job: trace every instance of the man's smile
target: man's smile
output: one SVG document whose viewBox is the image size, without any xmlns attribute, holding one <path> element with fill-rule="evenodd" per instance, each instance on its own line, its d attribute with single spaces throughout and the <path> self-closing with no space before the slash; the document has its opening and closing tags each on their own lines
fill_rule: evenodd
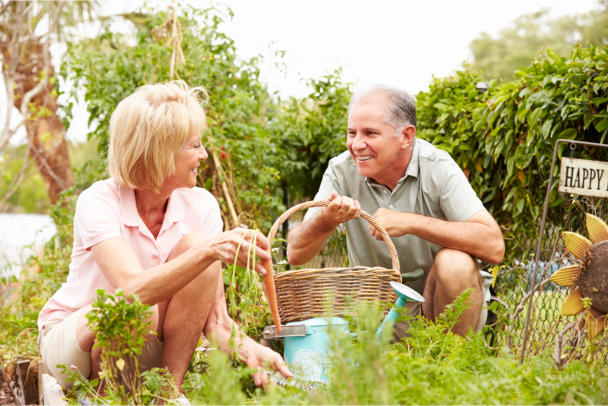
<svg viewBox="0 0 608 406">
<path fill-rule="evenodd" d="M 367 161 L 375 157 L 371 155 L 365 155 L 363 156 L 357 156 L 357 160 L 360 161 Z"/>
</svg>

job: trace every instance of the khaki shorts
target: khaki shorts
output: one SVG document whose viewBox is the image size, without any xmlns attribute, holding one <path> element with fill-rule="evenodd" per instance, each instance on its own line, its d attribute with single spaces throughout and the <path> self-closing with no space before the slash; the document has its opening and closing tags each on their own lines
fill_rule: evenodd
<svg viewBox="0 0 608 406">
<path fill-rule="evenodd" d="M 409 328 L 410 322 L 400 321 L 395 323 L 393 331 L 393 342 L 399 342 L 403 338 L 407 336 L 407 332 Z M 404 315 L 407 314 L 415 318 L 422 315 L 422 304 L 419 302 L 406 302 Z M 487 319 L 487 303 L 485 300 L 481 303 L 485 303 L 480 312 L 480 317 L 477 325 L 474 331 L 481 331 Z"/>
<path fill-rule="evenodd" d="M 85 308 L 73 313 L 62 321 L 48 321 L 38 335 L 38 343 L 45 367 L 47 373 L 54 377 L 64 388 L 72 388 L 73 382 L 66 382 L 68 376 L 61 373 L 62 369 L 56 366 L 61 363 L 68 367 L 75 366 L 85 378 L 89 378 L 91 371 L 91 359 L 90 352 L 83 351 L 77 343 L 76 332 L 79 319 Z M 163 351 L 163 344 L 155 336 L 142 348 L 142 354 L 138 357 L 139 369 L 142 372 L 161 366 Z"/>
</svg>

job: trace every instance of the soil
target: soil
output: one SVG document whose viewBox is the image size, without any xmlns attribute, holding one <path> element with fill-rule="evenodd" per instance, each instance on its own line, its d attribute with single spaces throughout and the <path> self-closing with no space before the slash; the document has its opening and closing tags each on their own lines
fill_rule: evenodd
<svg viewBox="0 0 608 406">
<path fill-rule="evenodd" d="M 5 376 L 1 370 L 0 373 L 0 405 L 12 405 L 16 404 L 13 394 L 10 388 L 5 380 Z"/>
</svg>

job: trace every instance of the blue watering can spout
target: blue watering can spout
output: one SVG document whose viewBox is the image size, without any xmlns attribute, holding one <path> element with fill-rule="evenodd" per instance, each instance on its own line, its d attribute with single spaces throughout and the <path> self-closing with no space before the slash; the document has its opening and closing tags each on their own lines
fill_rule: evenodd
<svg viewBox="0 0 608 406">
<path fill-rule="evenodd" d="M 411 301 L 424 302 L 425 300 L 419 293 L 405 285 L 400 283 L 391 281 L 390 284 L 397 294 L 398 298 L 395 304 L 381 324 L 376 333 L 376 337 L 377 339 L 381 337 L 385 329 L 392 329 L 395 322 L 398 317 L 398 313 L 395 308 L 402 308 L 407 301 Z"/>
</svg>

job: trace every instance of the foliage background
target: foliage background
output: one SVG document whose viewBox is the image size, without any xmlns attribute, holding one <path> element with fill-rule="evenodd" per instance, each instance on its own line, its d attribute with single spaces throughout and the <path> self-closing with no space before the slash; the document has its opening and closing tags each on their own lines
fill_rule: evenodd
<svg viewBox="0 0 608 406">
<path fill-rule="evenodd" d="M 417 94 L 419 136 L 450 153 L 463 170 L 487 208 L 497 218 L 509 245 L 522 236 L 533 236 L 536 232 L 550 165 L 552 146 L 559 137 L 604 143 L 608 127 L 606 67 L 607 46 L 578 46 L 565 58 L 550 50 L 542 58 L 515 72 L 517 80 L 502 84 L 490 80 L 488 91 L 481 93 L 475 88 L 481 75 L 474 67 L 466 66 L 452 77 L 434 79 L 428 91 Z M 243 61 L 237 58 L 234 42 L 217 29 L 222 19 L 230 17 L 230 10 L 214 9 L 198 10 L 186 7 L 179 19 L 184 62 L 175 64 L 174 78 L 181 78 L 193 85 L 203 85 L 209 90 L 207 148 L 219 158 L 221 168 L 217 168 L 213 159 L 208 159 L 198 182 L 218 198 L 227 226 L 233 225 L 220 183 L 226 183 L 241 222 L 267 230 L 276 216 L 284 210 L 286 195 L 293 200 L 313 198 L 329 159 L 344 150 L 346 110 L 352 92 L 351 84 L 341 81 L 340 70 L 309 82 L 312 92 L 303 99 L 282 100 L 270 94 L 260 79 L 259 58 Z M 138 28 L 134 38 L 107 30 L 94 40 L 71 43 L 60 73 L 64 80 L 73 80 L 72 96 L 85 89 L 91 117 L 99 123 L 90 136 L 99 146 L 100 159 L 83 166 L 79 173 L 77 185 L 66 193 L 64 203 L 51 209 L 59 230 L 56 238 L 49 242 L 43 256 L 32 260 L 39 273 L 32 279 L 49 277 L 52 285 L 57 286 L 66 276 L 71 240 L 72 206 L 78 192 L 96 180 L 107 177 L 102 159 L 107 150 L 109 118 L 117 103 L 143 84 L 169 81 L 171 72 L 170 61 L 175 48 L 171 32 L 175 20 L 165 12 L 147 8 L 126 17 Z M 56 289 L 40 289 L 34 294 L 25 282 L 22 306 L 15 304 L 12 310 L 19 309 L 12 317 L 35 315 L 35 303 L 24 299 L 38 294 L 42 303 Z M 584 149 L 577 152 L 579 157 L 597 158 L 597 151 Z M 551 195 L 551 206 L 560 206 L 561 199 L 554 189 Z M 67 105 L 65 124 L 69 125 L 72 106 Z M 561 224 L 556 212 L 549 218 L 557 225 Z M 19 324 L 33 326 L 34 320 Z"/>
<path fill-rule="evenodd" d="M 482 72 L 481 77 L 486 80 L 492 79 L 510 81 L 515 79 L 513 72 L 522 67 L 526 67 L 532 59 L 542 58 L 547 49 L 552 49 L 561 56 L 567 57 L 576 43 L 599 45 L 606 43 L 608 39 L 608 5 L 603 1 L 602 9 L 584 14 L 577 14 L 551 19 L 549 9 L 542 9 L 537 12 L 523 15 L 518 18 L 507 27 L 498 32 L 498 37 L 493 37 L 484 31 L 468 45 L 474 57 L 473 65 Z"/>
<path fill-rule="evenodd" d="M 536 233 L 551 157 L 552 146 L 559 137 L 604 143 L 608 127 L 606 68 L 607 46 L 577 46 L 565 57 L 550 50 L 515 73 L 515 80 L 506 84 L 490 80 L 488 92 L 480 93 L 476 88 L 481 73 L 469 65 L 447 78 L 435 79 L 427 92 L 417 94 L 419 136 L 448 151 L 459 164 L 488 209 L 498 220 L 510 245 L 522 236 Z M 203 85 L 209 90 L 207 148 L 220 159 L 221 169 L 210 157 L 198 183 L 218 197 L 226 224 L 233 224 L 221 183 L 226 183 L 239 216 L 238 221 L 267 230 L 274 218 L 286 208 L 285 191 L 291 199 L 313 198 L 328 160 L 344 150 L 346 110 L 352 91 L 349 83 L 342 82 L 339 71 L 310 81 L 311 93 L 303 99 L 282 100 L 269 92 L 260 80 L 259 59 L 238 60 L 233 41 L 217 30 L 222 19 L 231 17 L 228 10 L 185 8 L 179 20 L 184 63 L 177 63 L 173 79 L 182 78 L 192 85 Z M 605 369 L 574 362 L 563 371 L 553 370 L 546 353 L 521 368 L 510 354 L 500 353 L 498 358 L 490 358 L 492 351 L 478 338 L 461 339 L 442 333 L 446 325 L 428 326 L 421 324 L 413 330 L 418 344 L 390 349 L 378 347 L 374 340 L 336 341 L 352 364 L 345 363 L 336 379 L 336 397 L 309 398 L 277 392 L 255 399 L 260 403 L 345 403 L 354 396 L 363 403 L 376 401 L 430 403 L 468 402 L 531 403 L 605 403 Z M 92 117 L 99 124 L 91 136 L 98 144 L 101 157 L 107 152 L 109 118 L 117 103 L 143 84 L 168 81 L 171 77 L 170 63 L 174 50 L 171 26 L 175 21 L 163 11 L 146 9 L 126 17 L 138 28 L 134 38 L 108 30 L 94 40 L 70 44 L 60 75 L 76 82 L 73 94 L 84 88 Z M 40 308 L 66 278 L 71 253 L 73 208 L 79 192 L 106 175 L 102 159 L 82 166 L 75 186 L 64 193 L 62 202 L 50 209 L 59 233 L 46 245 L 43 255 L 34 258 L 8 308 L 1 308 L 0 339 L 4 360 L 18 355 L 37 356 L 35 323 Z M 204 362 L 215 374 L 192 370 L 192 394 L 212 403 L 243 403 L 252 393 L 218 393 L 214 380 L 238 388 L 249 371 L 225 369 L 228 360 L 215 355 Z M 369 375 L 358 373 L 352 366 L 376 361 Z M 343 377 L 352 376 L 355 383 L 366 390 L 353 394 Z M 577 157 L 598 158 L 598 151 L 577 150 Z M 559 206 L 561 197 L 554 191 L 551 195 L 552 205 Z M 492 393 L 496 380 L 501 382 L 500 394 Z M 361 320 L 361 331 L 370 328 L 370 321 Z M 71 117 L 71 106 L 66 106 L 66 125 Z M 558 227 L 561 221 L 553 212 L 551 219 Z"/>
<path fill-rule="evenodd" d="M 507 241 L 535 235 L 544 200 L 554 145 L 559 138 L 605 143 L 608 127 L 606 61 L 608 57 L 608 48 L 604 46 L 576 47 L 568 57 L 561 57 L 550 49 L 541 60 L 534 60 L 530 66 L 516 71 L 516 81 L 500 85 L 491 80 L 487 93 L 480 93 L 475 89 L 480 73 L 468 67 L 451 78 L 435 79 L 428 92 L 419 93 L 417 103 L 421 137 L 448 151 L 462 168 L 486 207 L 495 217 L 502 228 Z M 600 159 L 604 152 L 586 148 L 577 150 L 576 157 Z M 555 207 L 563 203 L 555 181 L 550 197 L 550 206 Z M 559 227 L 563 221 L 553 212 L 549 220 Z M 554 177 L 560 169 L 556 165 Z"/>
</svg>

